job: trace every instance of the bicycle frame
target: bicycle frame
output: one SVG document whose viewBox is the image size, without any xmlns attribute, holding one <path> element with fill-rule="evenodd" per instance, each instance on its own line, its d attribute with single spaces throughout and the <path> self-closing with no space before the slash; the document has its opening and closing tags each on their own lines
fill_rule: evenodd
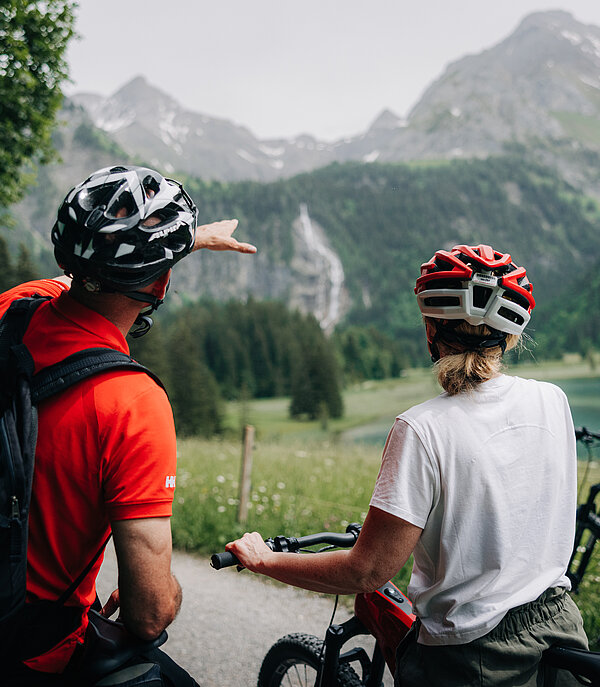
<svg viewBox="0 0 600 687">
<path fill-rule="evenodd" d="M 573 552 L 568 567 L 567 575 L 571 581 L 572 585 L 572 591 L 577 592 L 591 558 L 597 540 L 600 539 L 600 518 L 596 513 L 595 501 L 596 497 L 600 491 L 600 484 L 595 484 L 590 488 L 588 498 L 586 503 L 580 505 L 577 510 L 575 542 Z M 579 560 L 575 560 L 580 544 L 587 529 L 590 534 L 584 546 L 584 550 Z"/>
<path fill-rule="evenodd" d="M 328 629 L 325 638 L 325 649 L 322 670 L 322 682 L 316 682 L 324 685 L 333 684 L 339 663 L 359 662 L 362 670 L 362 683 L 367 687 L 379 687 L 383 678 L 386 663 L 393 675 L 395 671 L 395 660 L 396 648 L 408 633 L 415 619 L 410 601 L 390 580 L 374 592 L 359 594 L 355 597 L 355 615 L 344 623 L 331 625 Z M 371 660 L 362 646 L 353 649 L 341 654 L 342 647 L 350 640 L 359 635 L 372 635 L 376 641 Z"/>
<path fill-rule="evenodd" d="M 600 492 L 600 483 L 590 486 L 587 501 L 578 506 L 576 516 L 576 528 L 574 546 L 567 570 L 567 574 L 572 584 L 572 592 L 576 593 L 588 566 L 596 543 L 600 537 L 600 521 L 595 502 L 597 496 Z M 576 429 L 576 439 L 586 445 L 588 450 L 588 461 L 591 460 L 591 449 L 600 442 L 600 434 L 592 432 L 583 427 Z M 586 530 L 590 533 L 580 558 L 576 561 L 576 556 Z"/>
</svg>

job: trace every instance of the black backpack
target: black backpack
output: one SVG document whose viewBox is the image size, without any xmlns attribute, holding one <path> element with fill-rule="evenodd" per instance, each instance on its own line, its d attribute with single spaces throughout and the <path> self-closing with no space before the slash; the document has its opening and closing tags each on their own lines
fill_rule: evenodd
<svg viewBox="0 0 600 687">
<path fill-rule="evenodd" d="M 28 526 L 28 520 L 37 436 L 37 406 L 40 402 L 97 373 L 113 369 L 130 369 L 142 371 L 149 375 L 162 387 L 160 380 L 151 372 L 124 353 L 106 348 L 93 348 L 80 351 L 34 375 L 34 361 L 22 338 L 37 307 L 49 299 L 37 296 L 15 300 L 0 321 L 0 629 L 11 626 L 11 622 L 25 606 Z M 56 606 L 62 606 L 83 580 L 104 549 L 105 543 L 81 574 L 56 602 Z"/>
</svg>

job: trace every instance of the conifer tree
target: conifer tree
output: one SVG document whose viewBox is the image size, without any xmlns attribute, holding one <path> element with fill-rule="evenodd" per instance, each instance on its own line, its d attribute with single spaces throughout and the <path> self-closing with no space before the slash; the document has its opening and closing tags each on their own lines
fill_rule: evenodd
<svg viewBox="0 0 600 687">
<path fill-rule="evenodd" d="M 222 430 L 222 402 L 218 386 L 212 374 L 200 357 L 197 342 L 187 321 L 179 320 L 171 333 L 169 349 L 171 353 L 169 360 L 170 369 L 168 390 L 174 413 L 177 433 L 181 435 L 193 435 L 209 437 Z"/>
<path fill-rule="evenodd" d="M 169 354 L 165 334 L 165 327 L 160 320 L 160 316 L 154 318 L 154 324 L 152 328 L 145 336 L 136 339 L 130 337 L 128 341 L 132 356 L 139 362 L 147 367 L 158 376 L 166 387 L 169 387 L 171 368 L 169 362 Z"/>
<path fill-rule="evenodd" d="M 343 413 L 343 405 L 336 359 L 332 347 L 316 322 L 313 318 L 307 318 L 307 325 L 304 332 L 303 340 L 295 357 L 296 361 L 293 372 L 291 391 L 290 414 L 293 418 L 306 414 L 312 420 L 326 413 L 327 417 L 336 418 L 341 417 Z"/>
<path fill-rule="evenodd" d="M 14 271 L 14 276 L 15 284 L 17 284 L 37 279 L 40 277 L 39 271 L 32 260 L 28 250 L 24 244 L 20 244 L 17 262 Z"/>
<path fill-rule="evenodd" d="M 7 241 L 0 235 L 0 292 L 3 292 L 15 285 L 14 269 L 10 258 Z"/>
</svg>

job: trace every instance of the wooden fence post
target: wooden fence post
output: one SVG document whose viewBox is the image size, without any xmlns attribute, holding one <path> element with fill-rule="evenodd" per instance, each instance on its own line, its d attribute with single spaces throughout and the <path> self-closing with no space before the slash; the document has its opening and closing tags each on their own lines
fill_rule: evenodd
<svg viewBox="0 0 600 687">
<path fill-rule="evenodd" d="M 240 493 L 238 513 L 238 522 L 244 524 L 247 520 L 249 500 L 250 500 L 252 461 L 252 454 L 255 430 L 252 425 L 246 425 L 244 428 L 241 471 L 240 480 Z"/>
</svg>

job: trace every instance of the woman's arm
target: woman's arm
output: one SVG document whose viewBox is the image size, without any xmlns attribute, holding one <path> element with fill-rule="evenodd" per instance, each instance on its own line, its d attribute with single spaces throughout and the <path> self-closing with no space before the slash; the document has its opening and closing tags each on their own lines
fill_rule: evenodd
<svg viewBox="0 0 600 687">
<path fill-rule="evenodd" d="M 254 572 L 266 575 L 285 583 L 313 591 L 336 594 L 349 594 L 373 591 L 390 579 L 405 565 L 421 534 L 422 529 L 375 507 L 371 507 L 356 543 L 352 549 L 321 553 L 317 555 L 272 552 L 265 544 L 261 536 L 257 532 L 245 534 L 240 540 L 227 544 L 226 549 L 236 555 L 244 567 Z"/>
</svg>

